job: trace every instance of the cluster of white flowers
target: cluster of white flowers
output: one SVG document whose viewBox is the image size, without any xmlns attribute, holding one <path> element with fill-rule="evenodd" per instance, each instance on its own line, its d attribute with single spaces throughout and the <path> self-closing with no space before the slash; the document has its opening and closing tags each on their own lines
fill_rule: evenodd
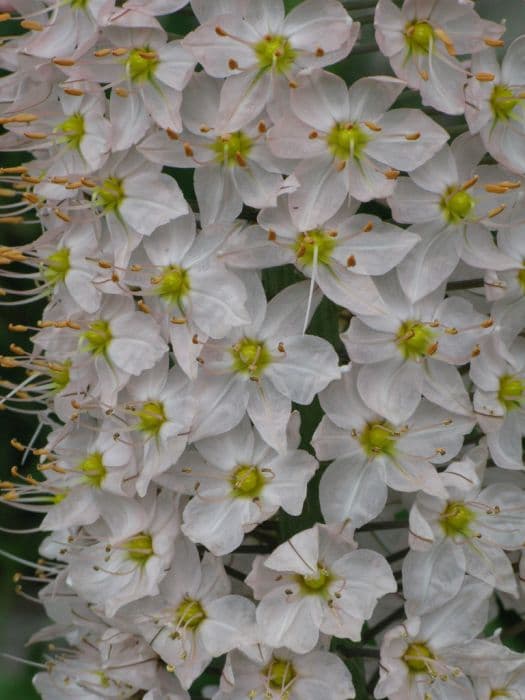
<svg viewBox="0 0 525 700">
<path fill-rule="evenodd" d="M 33 462 L 32 475 L 19 466 L 1 486 L 4 504 L 43 515 L 38 528 L 46 534 L 34 572 L 17 576 L 20 587 L 33 586 L 52 623 L 33 640 L 67 639 L 67 648 L 54 647 L 33 682 L 44 700 L 115 698 L 186 700 L 200 693 L 216 700 L 342 700 L 373 697 L 394 700 L 492 700 L 525 698 L 525 656 L 510 650 L 486 624 L 497 616 L 497 606 L 525 610 L 525 505 L 522 451 L 525 416 L 525 35 L 505 46 L 504 26 L 480 17 L 471 0 L 380 0 L 374 3 L 304 0 L 287 9 L 281 0 L 10 0 L 1 20 L 14 28 L 0 55 L 0 151 L 30 153 L 23 164 L 0 168 L 0 224 L 40 223 L 41 234 L 29 244 L 0 248 L 2 303 L 12 307 L 44 298 L 46 306 L 36 328 L 14 318 L 9 330 L 32 334 L 0 361 L 12 373 L 2 381 L 0 406 L 37 415 L 40 427 L 30 445 L 11 443 Z M 338 69 L 360 51 L 362 7 L 394 75 L 366 75 L 348 85 Z M 455 139 L 445 128 L 453 118 L 465 127 Z M 184 27 L 179 36 L 164 27 Z"/>
</svg>

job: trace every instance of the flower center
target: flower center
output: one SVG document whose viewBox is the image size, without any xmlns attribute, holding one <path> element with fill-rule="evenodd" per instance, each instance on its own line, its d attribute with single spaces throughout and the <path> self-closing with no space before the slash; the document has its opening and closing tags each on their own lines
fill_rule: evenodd
<svg viewBox="0 0 525 700">
<path fill-rule="evenodd" d="M 256 465 L 239 465 L 233 473 L 230 480 L 232 487 L 232 493 L 235 498 L 253 498 L 259 495 L 266 482 L 265 478 Z"/>
<path fill-rule="evenodd" d="M 241 131 L 237 131 L 217 137 L 215 141 L 210 145 L 215 154 L 215 159 L 217 163 L 231 167 L 240 166 L 244 166 L 251 150 L 253 145 L 253 140 Z"/>
<path fill-rule="evenodd" d="M 411 672 L 416 673 L 428 673 L 431 667 L 429 661 L 435 658 L 433 654 L 428 647 L 423 643 L 416 642 L 409 645 L 402 658 L 405 663 Z"/>
<path fill-rule="evenodd" d="M 59 282 L 63 282 L 70 268 L 70 250 L 67 248 L 62 248 L 48 256 L 45 261 L 46 267 L 43 274 L 45 279 L 53 286 Z"/>
<path fill-rule="evenodd" d="M 333 577 L 320 561 L 317 566 L 317 571 L 310 575 L 299 575 L 296 577 L 304 595 L 320 595 L 324 597 L 328 597 L 328 588 L 333 579 Z"/>
<path fill-rule="evenodd" d="M 264 370 L 272 361 L 272 357 L 264 342 L 258 340 L 245 337 L 231 349 L 233 360 L 232 368 L 234 372 L 241 372 L 257 379 L 261 376 Z"/>
<path fill-rule="evenodd" d="M 400 327 L 397 334 L 397 345 L 403 355 L 407 359 L 419 359 L 427 355 L 434 345 L 435 334 L 429 327 L 418 321 L 409 320 L 404 322 Z"/>
<path fill-rule="evenodd" d="M 415 20 L 407 25 L 405 29 L 405 34 L 406 42 L 409 48 L 410 52 L 424 53 L 428 53 L 435 40 L 435 34 L 433 28 L 428 22 Z"/>
<path fill-rule="evenodd" d="M 155 290 L 158 295 L 169 305 L 180 305 L 182 299 L 186 296 L 190 289 L 189 273 L 179 266 L 172 265 L 165 268 L 164 269 L 159 282 Z"/>
<path fill-rule="evenodd" d="M 157 436 L 167 419 L 164 410 L 163 402 L 157 401 L 149 401 L 144 403 L 142 407 L 137 413 L 139 420 L 137 427 L 137 429 L 153 436 Z"/>
<path fill-rule="evenodd" d="M 85 342 L 85 350 L 95 355 L 104 354 L 107 350 L 112 339 L 112 335 L 109 322 L 104 320 L 98 320 L 90 323 L 87 330 L 80 336 Z"/>
<path fill-rule="evenodd" d="M 84 118 L 82 114 L 76 113 L 69 117 L 56 128 L 56 130 L 61 132 L 65 135 L 59 139 L 59 142 L 67 143 L 70 148 L 79 149 L 81 141 L 85 134 Z"/>
<path fill-rule="evenodd" d="M 475 513 L 471 510 L 462 502 L 450 502 L 440 516 L 440 523 L 446 536 L 451 537 L 459 535 L 466 537 L 470 537 L 472 533 L 470 526 L 475 519 Z"/>
<path fill-rule="evenodd" d="M 395 452 L 396 439 L 393 435 L 393 430 L 388 424 L 384 423 L 369 423 L 359 435 L 359 441 L 368 457 L 373 457 L 381 454 L 389 456 L 393 456 Z"/>
<path fill-rule="evenodd" d="M 125 63 L 127 73 L 131 81 L 136 83 L 150 81 L 154 78 L 154 74 L 159 62 L 158 55 L 147 46 L 140 48 L 136 48 L 130 51 Z"/>
<path fill-rule="evenodd" d="M 348 123 L 344 124 L 336 123 L 326 137 L 326 141 L 329 149 L 335 158 L 345 161 L 351 158 L 360 158 L 366 145 L 370 140 L 370 137 L 356 124 Z"/>
<path fill-rule="evenodd" d="M 53 392 L 60 392 L 69 384 L 70 378 L 70 373 L 71 361 L 67 361 L 60 365 L 54 365 L 50 370 L 50 376 L 53 389 Z"/>
<path fill-rule="evenodd" d="M 206 615 L 199 601 L 186 597 L 176 610 L 175 615 L 175 621 L 178 626 L 182 626 L 187 629 L 194 630 L 203 622 L 206 617 Z"/>
<path fill-rule="evenodd" d="M 87 7 L 89 0 L 66 0 L 67 3 L 74 9 L 80 9 L 84 10 Z"/>
<path fill-rule="evenodd" d="M 471 212 L 475 205 L 475 199 L 468 192 L 461 190 L 456 190 L 453 188 L 448 190 L 442 198 L 440 204 L 444 216 L 448 223 L 458 224 L 464 220 Z"/>
<path fill-rule="evenodd" d="M 517 275 L 517 279 L 523 293 L 525 294 L 525 262 L 523 266 L 518 272 Z"/>
<path fill-rule="evenodd" d="M 515 107 L 520 103 L 520 99 L 515 97 L 511 88 L 504 84 L 498 84 L 494 86 L 490 99 L 490 104 L 492 111 L 495 120 L 509 120 Z"/>
<path fill-rule="evenodd" d="M 263 671 L 263 673 L 267 680 L 270 687 L 276 690 L 288 689 L 295 679 L 297 675 L 293 665 L 290 661 L 278 659 L 274 657 L 271 662 Z"/>
<path fill-rule="evenodd" d="M 122 180 L 113 176 L 107 178 L 100 187 L 95 188 L 92 196 L 92 200 L 95 205 L 100 207 L 106 212 L 117 211 L 125 196 Z"/>
<path fill-rule="evenodd" d="M 255 44 L 253 48 L 259 64 L 260 71 L 264 71 L 272 69 L 279 73 L 284 73 L 290 69 L 294 62 L 297 56 L 297 52 L 292 47 L 290 43 L 286 37 L 278 35 L 266 35 L 262 40 Z"/>
<path fill-rule="evenodd" d="M 336 244 L 335 238 L 324 231 L 320 229 L 314 229 L 298 235 L 293 246 L 294 251 L 297 257 L 297 261 L 302 265 L 311 267 L 313 265 L 315 249 L 317 249 L 317 258 L 318 264 L 329 265 L 331 260 L 331 256 Z"/>
<path fill-rule="evenodd" d="M 103 480 L 106 476 L 107 472 L 102 460 L 102 455 L 98 451 L 90 454 L 87 458 L 80 463 L 77 468 L 84 473 L 85 481 L 88 485 L 96 488 L 100 488 Z"/>
<path fill-rule="evenodd" d="M 491 692 L 489 700 L 495 700 L 503 698 L 512 698 L 512 693 L 504 689 L 493 689 Z"/>
<path fill-rule="evenodd" d="M 122 544 L 122 548 L 128 551 L 128 558 L 135 562 L 141 566 L 145 565 L 149 559 L 154 554 L 151 535 L 144 533 L 140 533 L 140 534 L 128 540 Z"/>
<path fill-rule="evenodd" d="M 520 377 L 513 375 L 505 375 L 500 377 L 499 384 L 498 398 L 502 405 L 509 411 L 520 408 L 523 402 L 525 391 L 525 383 Z"/>
</svg>

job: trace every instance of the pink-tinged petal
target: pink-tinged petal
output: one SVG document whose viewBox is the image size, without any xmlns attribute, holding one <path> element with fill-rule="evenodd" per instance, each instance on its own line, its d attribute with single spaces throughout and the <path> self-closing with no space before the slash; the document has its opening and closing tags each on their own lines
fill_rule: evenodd
<svg viewBox="0 0 525 700">
<path fill-rule="evenodd" d="M 271 173 L 265 170 L 253 161 L 249 161 L 245 167 L 235 166 L 230 170 L 231 177 L 238 193 L 246 205 L 256 208 L 262 208 L 271 206 L 275 206 L 281 185 L 283 181 L 281 175 L 277 173 Z"/>
<path fill-rule="evenodd" d="M 433 360 L 428 360 L 425 364 L 425 368 L 423 374 L 424 380 L 422 392 L 427 399 L 448 410 L 463 415 L 470 416 L 472 413 L 472 408 L 469 397 L 458 370 L 453 366 Z"/>
<path fill-rule="evenodd" d="M 348 38 L 351 28 L 352 20 L 341 3 L 334 0 L 305 0 L 296 6 L 287 16 L 283 25 L 283 31 L 290 39 L 293 47 L 312 53 L 320 48 L 327 52 L 335 50 L 341 46 Z"/>
<path fill-rule="evenodd" d="M 322 461 L 332 460 L 342 457 L 357 457 L 362 454 L 362 449 L 357 439 L 351 435 L 350 430 L 339 427 L 326 416 L 323 417 L 312 438 L 312 442 L 317 458 Z"/>
<path fill-rule="evenodd" d="M 155 70 L 155 78 L 161 82 L 177 91 L 182 91 L 191 77 L 195 66 L 195 60 L 190 52 L 184 49 L 180 41 L 173 41 L 163 46 L 157 51 L 159 58 L 159 63 Z"/>
<path fill-rule="evenodd" d="M 137 91 L 131 91 L 127 97 L 120 96 L 112 89 L 109 103 L 110 111 L 110 118 L 112 130 L 111 143 L 111 150 L 115 152 L 128 149 L 142 138 L 151 124 L 151 120 L 147 112 L 139 92 Z"/>
<path fill-rule="evenodd" d="M 182 100 L 182 92 L 163 85 L 161 89 L 157 86 L 148 84 L 142 88 L 142 95 L 145 107 L 154 122 L 163 129 L 169 129 L 175 132 L 179 132 L 182 128 L 182 121 L 180 115 L 180 107 Z"/>
<path fill-rule="evenodd" d="M 315 527 L 305 530 L 295 535 L 288 541 L 278 546 L 264 563 L 265 567 L 280 572 L 294 572 L 307 576 L 317 572 L 318 559 L 320 555 L 319 548 L 319 531 L 317 525 Z"/>
<path fill-rule="evenodd" d="M 419 187 L 429 192 L 434 193 L 440 197 L 449 185 L 462 185 L 462 180 L 459 175 L 458 170 L 458 163 L 453 150 L 446 144 L 428 161 L 410 173 L 410 181 L 412 181 Z M 400 178 L 398 184 L 405 180 L 405 178 Z"/>
<path fill-rule="evenodd" d="M 274 296 L 268 304 L 265 319 L 260 331 L 264 338 L 277 343 L 281 341 L 286 337 L 301 334 L 304 325 L 308 302 L 310 284 L 309 280 L 290 285 Z M 311 302 L 310 319 L 321 300 L 321 295 L 315 291 Z"/>
<path fill-rule="evenodd" d="M 257 608 L 257 621 L 262 634 L 263 642 L 273 647 L 285 646 L 297 653 L 306 653 L 310 651 L 316 646 L 319 636 L 319 627 L 322 617 L 322 608 L 321 599 L 317 596 L 294 597 L 291 601 L 286 595 L 283 588 L 278 588 L 268 594 L 262 599 Z"/>
<path fill-rule="evenodd" d="M 267 72 L 255 79 L 251 72 L 246 72 L 241 74 L 232 76 L 226 79 L 220 92 L 219 123 L 228 125 L 228 131 L 233 132 L 243 128 L 247 124 L 259 116 L 272 96 L 272 86 L 271 75 Z"/>
<path fill-rule="evenodd" d="M 220 165 L 216 164 L 195 169 L 194 177 L 194 187 L 200 206 L 201 219 L 203 225 L 211 224 L 223 220 L 233 220 L 239 215 L 242 209 L 242 199 L 235 185 L 229 170 Z"/>
<path fill-rule="evenodd" d="M 345 171 L 348 179 L 348 188 L 350 195 L 359 201 L 366 202 L 376 198 L 385 198 L 391 195 L 394 190 L 396 183 L 394 179 L 387 178 L 384 172 L 387 168 L 383 166 L 376 160 L 372 159 L 367 152 L 358 159 L 356 158 L 348 161 Z"/>
<path fill-rule="evenodd" d="M 384 416 L 388 420 L 397 424 L 403 423 L 415 410 L 420 402 L 423 383 L 423 373 L 420 365 L 411 361 L 406 361 L 401 357 L 394 357 L 383 362 L 363 366 L 360 370 L 357 381 L 359 393 L 366 404 L 380 415 Z"/>
<path fill-rule="evenodd" d="M 376 6 L 374 20 L 375 32 L 376 40 L 382 54 L 389 57 L 406 49 L 405 39 L 403 34 L 406 22 L 399 8 L 390 0 L 379 0 Z"/>
<path fill-rule="evenodd" d="M 324 71 L 320 71 L 306 77 L 298 88 L 292 91 L 290 100 L 292 109 L 297 117 L 311 127 L 308 132 L 312 129 L 317 129 L 328 133 L 335 123 L 348 121 L 350 117 L 350 104 L 347 84 L 338 76 Z M 316 143 L 326 148 L 325 143 L 321 140 Z M 283 120 L 282 127 L 287 123 L 289 116 Z"/>
<path fill-rule="evenodd" d="M 278 157 L 295 159 L 306 158 L 313 158 L 321 155 L 327 153 L 327 147 L 323 137 L 310 138 L 310 134 L 314 133 L 309 125 L 294 115 L 288 115 L 274 126 L 270 131 L 268 137 L 268 144 L 272 152 Z"/>
<path fill-rule="evenodd" d="M 392 105 L 405 87 L 407 83 L 396 78 L 388 76 L 377 76 L 362 78 L 353 83 L 349 91 L 349 103 L 350 107 L 349 116 L 350 121 L 368 121 L 372 122 L 380 118 Z"/>
<path fill-rule="evenodd" d="M 295 174 L 300 183 L 300 188 L 289 196 L 289 203 L 295 222 L 301 230 L 308 230 L 314 227 L 321 220 L 326 220 L 338 210 L 345 200 L 348 194 L 346 172 L 337 170 L 330 154 L 321 156 L 303 161 L 296 169 Z"/>
<path fill-rule="evenodd" d="M 182 530 L 186 536 L 194 542 L 203 544 L 218 557 L 233 551 L 242 543 L 245 532 L 243 525 L 253 520 L 256 513 L 256 506 L 250 501 L 246 499 L 231 499 L 225 498 L 218 503 L 204 501 L 197 495 L 189 502 L 184 511 Z"/>
<path fill-rule="evenodd" d="M 249 401 L 247 407 L 248 414 L 263 439 L 278 452 L 284 454 L 288 448 L 286 429 L 292 408 L 290 400 L 276 389 L 271 381 L 263 380 L 251 387 Z"/>
<path fill-rule="evenodd" d="M 518 36 L 511 44 L 508 48 L 503 59 L 501 68 L 502 74 L 502 79 L 504 83 L 512 86 L 519 85 L 523 85 L 524 81 L 525 59 L 525 36 Z"/>
<path fill-rule="evenodd" d="M 358 318 L 354 317 L 351 321 L 349 328 L 341 337 L 349 354 L 350 359 L 354 362 L 361 363 L 377 363 L 392 358 L 398 358 L 398 351 L 395 345 L 395 339 L 392 333 L 386 331 L 382 332 L 369 327 Z"/>
<path fill-rule="evenodd" d="M 210 655 L 217 657 L 247 642 L 245 637 L 255 625 L 255 606 L 251 601 L 239 595 L 228 595 L 212 601 L 206 605 L 207 617 L 199 630 L 203 644 Z"/>
<path fill-rule="evenodd" d="M 237 374 L 216 377 L 204 374 L 202 378 L 198 378 L 195 390 L 199 403 L 191 434 L 192 441 L 219 434 L 229 430 L 239 423 L 245 412 L 248 401 L 248 394 L 246 390 L 244 378 Z"/>
<path fill-rule="evenodd" d="M 438 193 L 421 188 L 412 181 L 412 178 L 402 177 L 398 179 L 393 193 L 388 199 L 388 203 L 392 210 L 392 216 L 395 221 L 401 223 L 410 223 L 417 224 L 430 222 L 440 220 L 442 215 L 440 204 L 441 197 Z M 422 229 L 416 229 L 418 233 Z"/>
<path fill-rule="evenodd" d="M 324 294 L 331 300 L 355 313 L 368 315 L 381 314 L 386 311 L 383 301 L 377 290 L 372 279 L 366 275 L 355 274 L 334 261 L 330 266 L 321 266 L 317 272 L 317 281 Z"/>
</svg>

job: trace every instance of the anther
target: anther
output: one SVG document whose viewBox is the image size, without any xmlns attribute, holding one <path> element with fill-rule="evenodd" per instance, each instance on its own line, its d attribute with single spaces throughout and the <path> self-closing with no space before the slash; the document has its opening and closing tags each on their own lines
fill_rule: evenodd
<svg viewBox="0 0 525 700">
<path fill-rule="evenodd" d="M 279 342 L 277 348 L 280 353 L 284 353 L 286 352 L 285 347 L 283 342 Z"/>
<path fill-rule="evenodd" d="M 500 184 L 488 184 L 484 186 L 485 191 L 489 193 L 501 194 L 505 194 L 507 192 L 508 188 Z"/>
<path fill-rule="evenodd" d="M 369 121 L 365 121 L 364 123 L 367 128 L 375 132 L 381 132 L 383 128 L 373 122 Z"/>
<path fill-rule="evenodd" d="M 235 152 L 235 157 L 236 161 L 240 167 L 246 167 L 247 163 L 245 159 L 239 151 Z"/>
<path fill-rule="evenodd" d="M 260 134 L 268 132 L 267 131 L 267 127 L 264 121 L 261 120 L 258 124 L 257 127 L 258 130 Z"/>
<path fill-rule="evenodd" d="M 20 22 L 20 25 L 22 28 L 38 32 L 43 31 L 44 27 L 40 22 L 25 19 Z"/>
<path fill-rule="evenodd" d="M 149 306 L 141 299 L 139 299 L 137 303 L 137 306 L 140 311 L 146 314 L 147 314 L 151 313 L 151 310 Z"/>
<path fill-rule="evenodd" d="M 319 135 L 317 131 L 315 130 L 314 130 L 309 133 L 308 138 L 311 140 L 317 139 Z"/>
<path fill-rule="evenodd" d="M 71 221 L 71 217 L 62 211 L 58 208 L 53 209 L 55 215 L 60 219 L 65 222 L 68 223 Z"/>
<path fill-rule="evenodd" d="M 488 328 L 492 326 L 493 326 L 493 319 L 489 319 L 491 318 L 485 320 L 479 325 L 483 328 Z"/>
<path fill-rule="evenodd" d="M 472 358 L 479 356 L 480 352 L 480 346 L 478 345 L 477 344 L 471 352 L 471 357 L 474 357 Z"/>
<path fill-rule="evenodd" d="M 228 66 L 230 69 L 231 70 L 237 70 L 239 67 L 238 63 L 235 59 L 231 58 L 228 62 Z"/>
<path fill-rule="evenodd" d="M 277 237 L 276 233 L 274 230 L 270 229 L 268 232 L 268 240 L 271 241 L 275 241 Z"/>
<path fill-rule="evenodd" d="M 318 47 L 315 52 L 316 57 L 322 57 L 325 55 L 325 51 L 320 47 Z"/>
<path fill-rule="evenodd" d="M 474 76 L 478 81 L 483 82 L 490 82 L 494 80 L 496 76 L 492 73 L 488 72 L 479 72 L 474 75 Z"/>
<path fill-rule="evenodd" d="M 98 58 L 108 56 L 113 51 L 109 48 L 103 48 L 105 49 L 100 49 L 96 51 L 94 51 L 93 55 Z"/>
<path fill-rule="evenodd" d="M 494 218 L 505 210 L 506 206 L 505 204 L 501 204 L 500 206 L 494 208 L 487 213 L 487 217 L 490 218 Z"/>
<path fill-rule="evenodd" d="M 20 324 L 16 324 L 10 323 L 8 325 L 8 330 L 12 332 L 26 332 L 28 331 L 28 327 L 24 325 Z"/>
<path fill-rule="evenodd" d="M 438 348 L 438 342 L 436 342 L 434 343 L 428 347 L 427 351 L 427 355 L 433 355 L 437 352 Z"/>
<path fill-rule="evenodd" d="M 115 87 L 115 92 L 119 97 L 124 98 L 128 97 L 129 96 L 129 92 L 126 88 L 120 87 Z"/>
<path fill-rule="evenodd" d="M 5 12 L 0 14 L 0 22 L 9 21 L 7 20 L 11 19 L 11 15 L 9 12 Z"/>
<path fill-rule="evenodd" d="M 337 172 L 339 172 L 343 171 L 346 166 L 346 161 L 342 160 L 342 161 L 337 162 L 335 167 Z"/>
<path fill-rule="evenodd" d="M 494 39 L 487 37 L 488 38 L 484 38 L 484 42 L 487 46 L 496 48 L 499 47 L 503 47 L 505 44 L 504 40 L 500 39 Z"/>
<path fill-rule="evenodd" d="M 120 47 L 113 49 L 111 52 L 113 56 L 121 56 L 125 55 L 128 51 L 128 49 L 124 47 Z"/>
<path fill-rule="evenodd" d="M 347 267 L 354 267 L 356 264 L 356 259 L 354 255 L 350 255 L 347 259 L 346 263 Z"/>
<path fill-rule="evenodd" d="M 408 141 L 414 141 L 419 140 L 420 136 L 421 136 L 420 132 L 413 132 L 415 133 L 407 134 L 405 135 L 405 139 Z"/>
<path fill-rule="evenodd" d="M 178 134 L 173 130 L 171 128 L 167 128 L 166 131 L 167 136 L 172 140 L 178 140 L 179 138 Z"/>
<path fill-rule="evenodd" d="M 463 191 L 469 189 L 476 184 L 479 178 L 478 174 L 473 176 L 473 177 L 468 180 L 462 185 L 460 189 Z"/>
<path fill-rule="evenodd" d="M 183 146 L 185 155 L 188 157 L 192 157 L 194 156 L 194 152 L 190 144 L 188 143 L 184 143 Z"/>
<path fill-rule="evenodd" d="M 75 65 L 76 61 L 74 59 L 68 58 L 55 58 L 54 57 L 53 62 L 55 65 L 67 67 Z"/>
<path fill-rule="evenodd" d="M 394 180 L 398 178 L 400 174 L 400 170 L 393 169 L 391 168 L 384 172 L 385 177 L 390 180 Z"/>
<path fill-rule="evenodd" d="M 219 26 L 216 26 L 215 29 L 216 34 L 219 36 L 224 37 L 228 36 L 228 33 L 223 29 Z"/>
<path fill-rule="evenodd" d="M 80 89 L 76 88 L 71 88 L 67 87 L 63 89 L 65 93 L 74 96 L 80 96 L 84 95 L 84 91 Z"/>
<path fill-rule="evenodd" d="M 424 81 L 428 81 L 429 79 L 429 75 L 427 71 L 423 69 L 419 71 L 420 78 L 421 77 Z"/>
<path fill-rule="evenodd" d="M 187 323 L 187 319 L 183 317 L 174 317 L 170 318 L 170 323 L 177 325 L 183 325 Z"/>
<path fill-rule="evenodd" d="M 42 140 L 47 138 L 49 136 L 45 133 L 41 132 L 23 132 L 23 135 L 27 138 L 28 138 L 32 140 Z"/>
</svg>

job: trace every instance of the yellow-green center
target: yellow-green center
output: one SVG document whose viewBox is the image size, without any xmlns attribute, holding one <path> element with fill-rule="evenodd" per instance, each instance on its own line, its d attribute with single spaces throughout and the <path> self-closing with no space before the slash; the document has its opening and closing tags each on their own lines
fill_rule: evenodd
<svg viewBox="0 0 525 700">
<path fill-rule="evenodd" d="M 66 0 L 66 3 L 70 5 L 73 9 L 80 9 L 85 10 L 88 4 L 89 0 Z"/>
<path fill-rule="evenodd" d="M 344 161 L 351 159 L 360 159 L 365 147 L 370 140 L 370 136 L 364 132 L 358 124 L 347 123 L 343 124 L 337 122 L 326 136 L 327 146 L 334 157 L 339 160 Z"/>
<path fill-rule="evenodd" d="M 317 566 L 317 570 L 313 573 L 309 575 L 297 575 L 296 579 L 300 586 L 301 590 L 304 595 L 318 595 L 328 599 L 329 595 L 328 587 L 334 579 L 330 573 L 320 561 Z"/>
<path fill-rule="evenodd" d="M 473 533 L 470 526 L 476 517 L 475 513 L 462 502 L 449 502 L 440 516 L 439 520 L 442 528 L 446 536 L 453 537 L 460 535 L 466 537 L 471 537 Z"/>
<path fill-rule="evenodd" d="M 409 320 L 403 323 L 400 327 L 396 336 L 396 342 L 399 349 L 403 356 L 407 359 L 419 359 L 427 355 L 434 345 L 435 333 L 426 325 L 418 321 Z"/>
<path fill-rule="evenodd" d="M 154 77 L 155 71 L 159 63 L 158 55 L 147 46 L 141 48 L 136 48 L 130 51 L 125 63 L 127 73 L 131 81 L 137 83 L 151 81 Z"/>
<path fill-rule="evenodd" d="M 81 336 L 82 341 L 84 341 L 83 349 L 95 355 L 105 354 L 112 339 L 112 335 L 109 322 L 101 319 L 90 323 L 87 330 Z"/>
<path fill-rule="evenodd" d="M 266 35 L 263 39 L 254 45 L 253 47 L 259 66 L 260 71 L 273 70 L 279 73 L 286 73 L 292 66 L 297 56 L 297 51 L 293 49 L 288 39 L 281 35 Z"/>
<path fill-rule="evenodd" d="M 189 273 L 179 266 L 173 265 L 164 268 L 154 292 L 164 301 L 171 306 L 180 306 L 183 299 L 190 290 L 190 284 Z"/>
<path fill-rule="evenodd" d="M 252 148 L 254 142 L 251 138 L 241 131 L 237 131 L 217 137 L 211 145 L 211 148 L 215 154 L 215 162 L 229 167 L 244 166 Z"/>
<path fill-rule="evenodd" d="M 294 242 L 293 247 L 298 262 L 302 265 L 312 267 L 315 255 L 317 249 L 317 262 L 322 265 L 329 266 L 331 261 L 331 257 L 336 244 L 336 239 L 321 229 L 315 229 L 299 234 Z"/>
<path fill-rule="evenodd" d="M 421 642 L 416 642 L 409 645 L 402 658 L 409 669 L 412 673 L 428 673 L 431 669 L 429 662 L 435 658 L 433 654 L 430 650 L 427 645 Z"/>
<path fill-rule="evenodd" d="M 517 277 L 518 283 L 520 286 L 523 293 L 525 294 L 525 262 L 523 266 L 519 271 L 518 270 Z"/>
<path fill-rule="evenodd" d="M 266 483 L 266 479 L 257 466 L 249 464 L 244 464 L 237 467 L 234 471 L 230 479 L 230 483 L 232 487 L 232 495 L 237 498 L 254 498 L 258 496 Z"/>
<path fill-rule="evenodd" d="M 194 630 L 203 622 L 206 617 L 206 614 L 200 602 L 194 599 L 189 598 L 185 598 L 175 611 L 175 622 L 177 626 L 187 629 Z"/>
<path fill-rule="evenodd" d="M 297 675 L 293 665 L 290 661 L 286 660 L 278 659 L 274 657 L 268 666 L 263 670 L 263 674 L 267 681 L 270 688 L 281 691 L 290 687 Z"/>
<path fill-rule="evenodd" d="M 266 368 L 272 361 L 272 357 L 264 342 L 254 339 L 245 337 L 234 346 L 231 350 L 233 360 L 232 367 L 233 371 L 247 374 L 256 379 L 260 377 Z"/>
<path fill-rule="evenodd" d="M 67 248 L 61 248 L 47 257 L 45 261 L 45 267 L 43 275 L 47 282 L 54 286 L 59 282 L 63 282 L 70 268 L 70 250 Z"/>
<path fill-rule="evenodd" d="M 60 392 L 69 384 L 70 378 L 70 373 L 71 361 L 69 360 L 60 365 L 54 365 L 50 370 L 50 376 L 53 392 Z"/>
<path fill-rule="evenodd" d="M 448 224 L 458 224 L 464 221 L 475 207 L 475 198 L 466 191 L 452 187 L 447 189 L 446 193 L 441 199 L 440 206 L 444 217 Z"/>
<path fill-rule="evenodd" d="M 504 375 L 500 377 L 499 383 L 498 398 L 501 404 L 509 411 L 520 408 L 522 406 L 525 396 L 525 383 L 521 377 L 514 375 Z"/>
<path fill-rule="evenodd" d="M 95 452 L 88 455 L 88 457 L 79 464 L 77 468 L 84 474 L 84 480 L 87 485 L 97 488 L 100 488 L 103 481 L 107 473 L 107 471 L 102 460 L 102 456 L 100 452 Z"/>
<path fill-rule="evenodd" d="M 137 429 L 152 436 L 157 436 L 166 420 L 167 420 L 164 409 L 163 403 L 159 401 L 148 401 L 143 404 L 142 408 L 138 410 L 136 414 L 139 420 L 137 427 Z"/>
<path fill-rule="evenodd" d="M 506 121 L 510 119 L 513 111 L 517 105 L 521 102 L 520 98 L 515 97 L 511 88 L 504 84 L 496 84 L 493 88 L 490 100 L 490 104 L 493 116 L 495 121 Z"/>
<path fill-rule="evenodd" d="M 121 545 L 123 549 L 127 550 L 127 554 L 128 558 L 143 567 L 154 553 L 151 535 L 145 533 L 141 533 L 138 535 L 129 539 Z"/>
<path fill-rule="evenodd" d="M 92 200 L 95 205 L 102 208 L 106 212 L 116 212 L 123 201 L 125 196 L 122 180 L 112 176 L 105 179 L 101 186 L 94 189 L 92 197 Z"/>
<path fill-rule="evenodd" d="M 427 22 L 414 20 L 405 27 L 405 39 L 410 53 L 429 53 L 430 48 L 435 42 L 435 33 L 431 25 Z"/>
<path fill-rule="evenodd" d="M 367 456 L 372 457 L 380 455 L 386 455 L 392 457 L 395 453 L 396 439 L 393 434 L 393 429 L 386 422 L 381 423 L 369 423 L 359 435 L 359 441 Z"/>
<path fill-rule="evenodd" d="M 64 122 L 57 126 L 55 130 L 64 134 L 65 135 L 59 138 L 59 142 L 66 143 L 70 148 L 79 149 L 81 141 L 85 134 L 84 116 L 80 113 L 75 113 L 67 118 Z"/>
</svg>

